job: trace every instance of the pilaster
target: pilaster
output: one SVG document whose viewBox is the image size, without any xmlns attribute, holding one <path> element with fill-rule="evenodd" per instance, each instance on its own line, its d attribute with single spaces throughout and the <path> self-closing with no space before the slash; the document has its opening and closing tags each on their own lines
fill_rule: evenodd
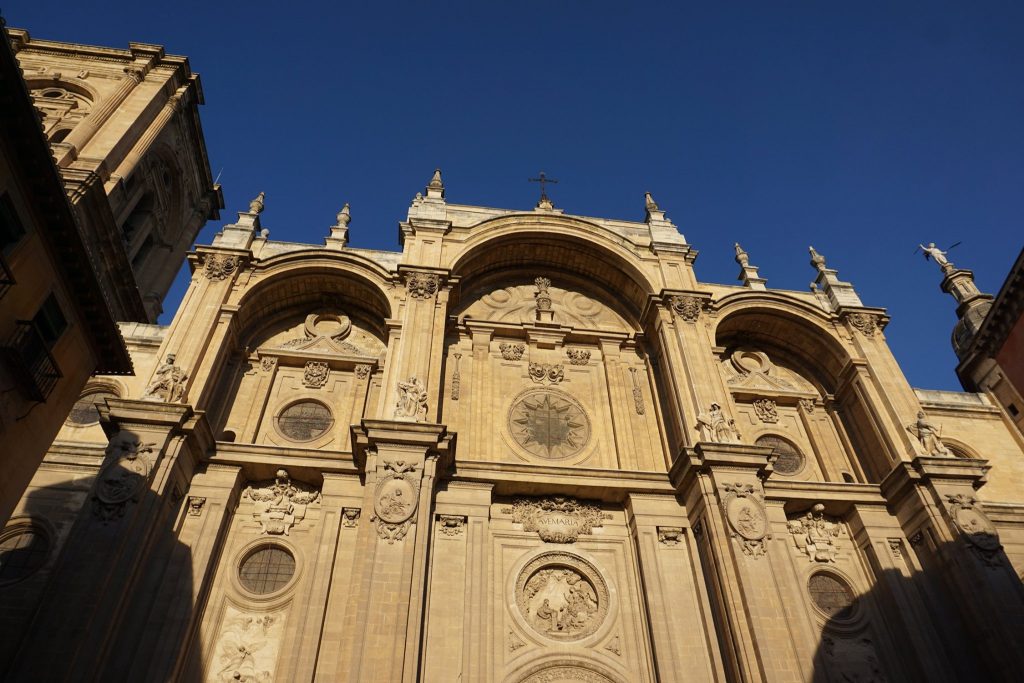
<svg viewBox="0 0 1024 683">
<path fill-rule="evenodd" d="M 346 610 L 347 631 L 343 635 L 335 679 L 345 681 L 417 681 L 419 674 L 422 620 L 426 586 L 427 563 L 437 477 L 452 466 L 455 437 L 441 425 L 365 419 L 359 426 L 353 427 L 354 456 L 365 477 L 363 510 L 371 516 L 360 525 L 350 598 Z"/>
</svg>

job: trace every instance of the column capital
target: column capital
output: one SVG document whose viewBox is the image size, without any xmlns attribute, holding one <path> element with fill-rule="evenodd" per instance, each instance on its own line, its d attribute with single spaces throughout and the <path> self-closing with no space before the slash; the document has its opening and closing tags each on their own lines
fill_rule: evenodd
<svg viewBox="0 0 1024 683">
<path fill-rule="evenodd" d="M 430 423 L 365 419 L 359 424 L 352 427 L 353 458 L 360 471 L 366 472 L 368 455 L 373 452 L 380 453 L 390 451 L 407 451 L 410 457 L 422 461 L 433 455 L 439 457 L 438 472 L 447 472 L 454 461 L 456 434 L 448 431 L 445 425 Z"/>
<path fill-rule="evenodd" d="M 682 493 L 689 489 L 699 474 L 709 474 L 721 472 L 734 472 L 757 476 L 762 479 L 770 475 L 775 458 L 771 447 L 742 444 L 730 444 L 707 442 L 699 442 L 692 448 L 684 448 L 671 467 L 669 473 L 669 478 L 676 490 Z"/>
</svg>

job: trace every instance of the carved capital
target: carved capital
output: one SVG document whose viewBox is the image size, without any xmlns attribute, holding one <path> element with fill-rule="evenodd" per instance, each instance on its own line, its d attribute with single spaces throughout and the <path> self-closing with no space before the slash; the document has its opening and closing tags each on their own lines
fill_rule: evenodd
<svg viewBox="0 0 1024 683">
<path fill-rule="evenodd" d="M 696 323 L 700 316 L 705 304 L 703 298 L 687 295 L 675 295 L 668 300 L 672 311 L 680 318 L 684 321 L 690 323 Z"/>
<path fill-rule="evenodd" d="M 676 546 L 682 543 L 684 531 L 682 527 L 667 527 L 659 526 L 657 529 L 659 542 L 668 546 Z"/>
<path fill-rule="evenodd" d="M 202 256 L 203 262 L 203 274 L 208 280 L 215 281 L 223 280 L 229 277 L 240 267 L 241 263 L 240 259 L 237 255 L 226 254 L 206 253 Z"/>
<path fill-rule="evenodd" d="M 406 275 L 406 283 L 408 295 L 413 298 L 420 299 L 430 299 L 435 297 L 438 291 L 440 284 L 440 279 L 438 275 L 431 273 L 411 272 Z"/>
<path fill-rule="evenodd" d="M 361 508 L 346 507 L 342 509 L 342 515 L 341 522 L 343 527 L 348 528 L 356 528 L 361 514 Z"/>
<path fill-rule="evenodd" d="M 868 313 L 856 312 L 858 313 L 852 313 L 847 316 L 847 320 L 852 327 L 857 330 L 866 337 L 871 338 L 882 328 L 881 320 L 878 316 Z"/>
<path fill-rule="evenodd" d="M 571 365 L 586 365 L 589 363 L 591 356 L 591 351 L 586 349 L 570 348 L 565 351 Z"/>
<path fill-rule="evenodd" d="M 455 537 L 463 535 L 466 521 L 466 517 L 462 515 L 438 515 L 438 531 L 443 535 L 449 537 Z"/>
</svg>

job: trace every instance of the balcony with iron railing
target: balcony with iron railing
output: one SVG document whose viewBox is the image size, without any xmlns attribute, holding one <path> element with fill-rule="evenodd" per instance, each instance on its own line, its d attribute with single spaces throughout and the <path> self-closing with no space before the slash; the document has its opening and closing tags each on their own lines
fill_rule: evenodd
<svg viewBox="0 0 1024 683">
<path fill-rule="evenodd" d="M 33 321 L 18 320 L 13 334 L 0 348 L 0 358 L 18 389 L 28 400 L 44 402 L 55 387 L 62 375 L 45 339 Z"/>
</svg>

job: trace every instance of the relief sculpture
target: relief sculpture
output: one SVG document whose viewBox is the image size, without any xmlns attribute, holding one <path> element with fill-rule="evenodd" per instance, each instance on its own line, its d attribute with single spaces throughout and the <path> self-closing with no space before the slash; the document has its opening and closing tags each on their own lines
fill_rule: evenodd
<svg viewBox="0 0 1024 683">
<path fill-rule="evenodd" d="M 547 638 L 564 641 L 580 640 L 592 634 L 601 626 L 608 612 L 609 590 L 600 574 L 590 563 L 577 556 L 566 553 L 545 553 L 528 564 L 520 574 L 516 583 L 516 603 L 525 621 L 534 631 Z"/>
<path fill-rule="evenodd" d="M 765 555 L 766 550 L 766 541 L 769 537 L 767 516 L 763 506 L 763 496 L 755 491 L 754 485 L 738 483 L 724 485 L 723 508 L 733 536 L 739 543 L 742 551 L 745 555 L 755 558 Z"/>
<path fill-rule="evenodd" d="M 218 644 L 215 649 L 215 660 L 207 680 L 213 682 L 271 683 L 274 679 L 274 672 L 284 629 L 284 613 L 250 614 L 244 613 L 232 607 L 228 607 Z"/>
<path fill-rule="evenodd" d="M 316 489 L 300 482 L 293 482 L 285 468 L 276 471 L 275 479 L 248 486 L 243 492 L 243 498 L 254 502 L 253 517 L 258 520 L 261 526 L 261 533 L 272 535 L 288 535 L 295 524 L 303 520 L 308 506 L 320 500 L 320 492 Z"/>
<path fill-rule="evenodd" d="M 788 527 L 798 550 L 806 554 L 811 562 L 835 562 L 838 555 L 838 546 L 835 540 L 843 532 L 841 523 L 826 520 L 824 514 L 824 505 L 818 502 L 802 517 L 788 522 Z"/>
<path fill-rule="evenodd" d="M 418 479 L 415 474 L 416 465 L 400 461 L 389 462 L 384 463 L 384 469 L 389 472 L 377 483 L 374 500 L 374 513 L 371 521 L 375 523 L 379 538 L 391 544 L 404 538 L 407 534 L 418 506 Z"/>
</svg>

